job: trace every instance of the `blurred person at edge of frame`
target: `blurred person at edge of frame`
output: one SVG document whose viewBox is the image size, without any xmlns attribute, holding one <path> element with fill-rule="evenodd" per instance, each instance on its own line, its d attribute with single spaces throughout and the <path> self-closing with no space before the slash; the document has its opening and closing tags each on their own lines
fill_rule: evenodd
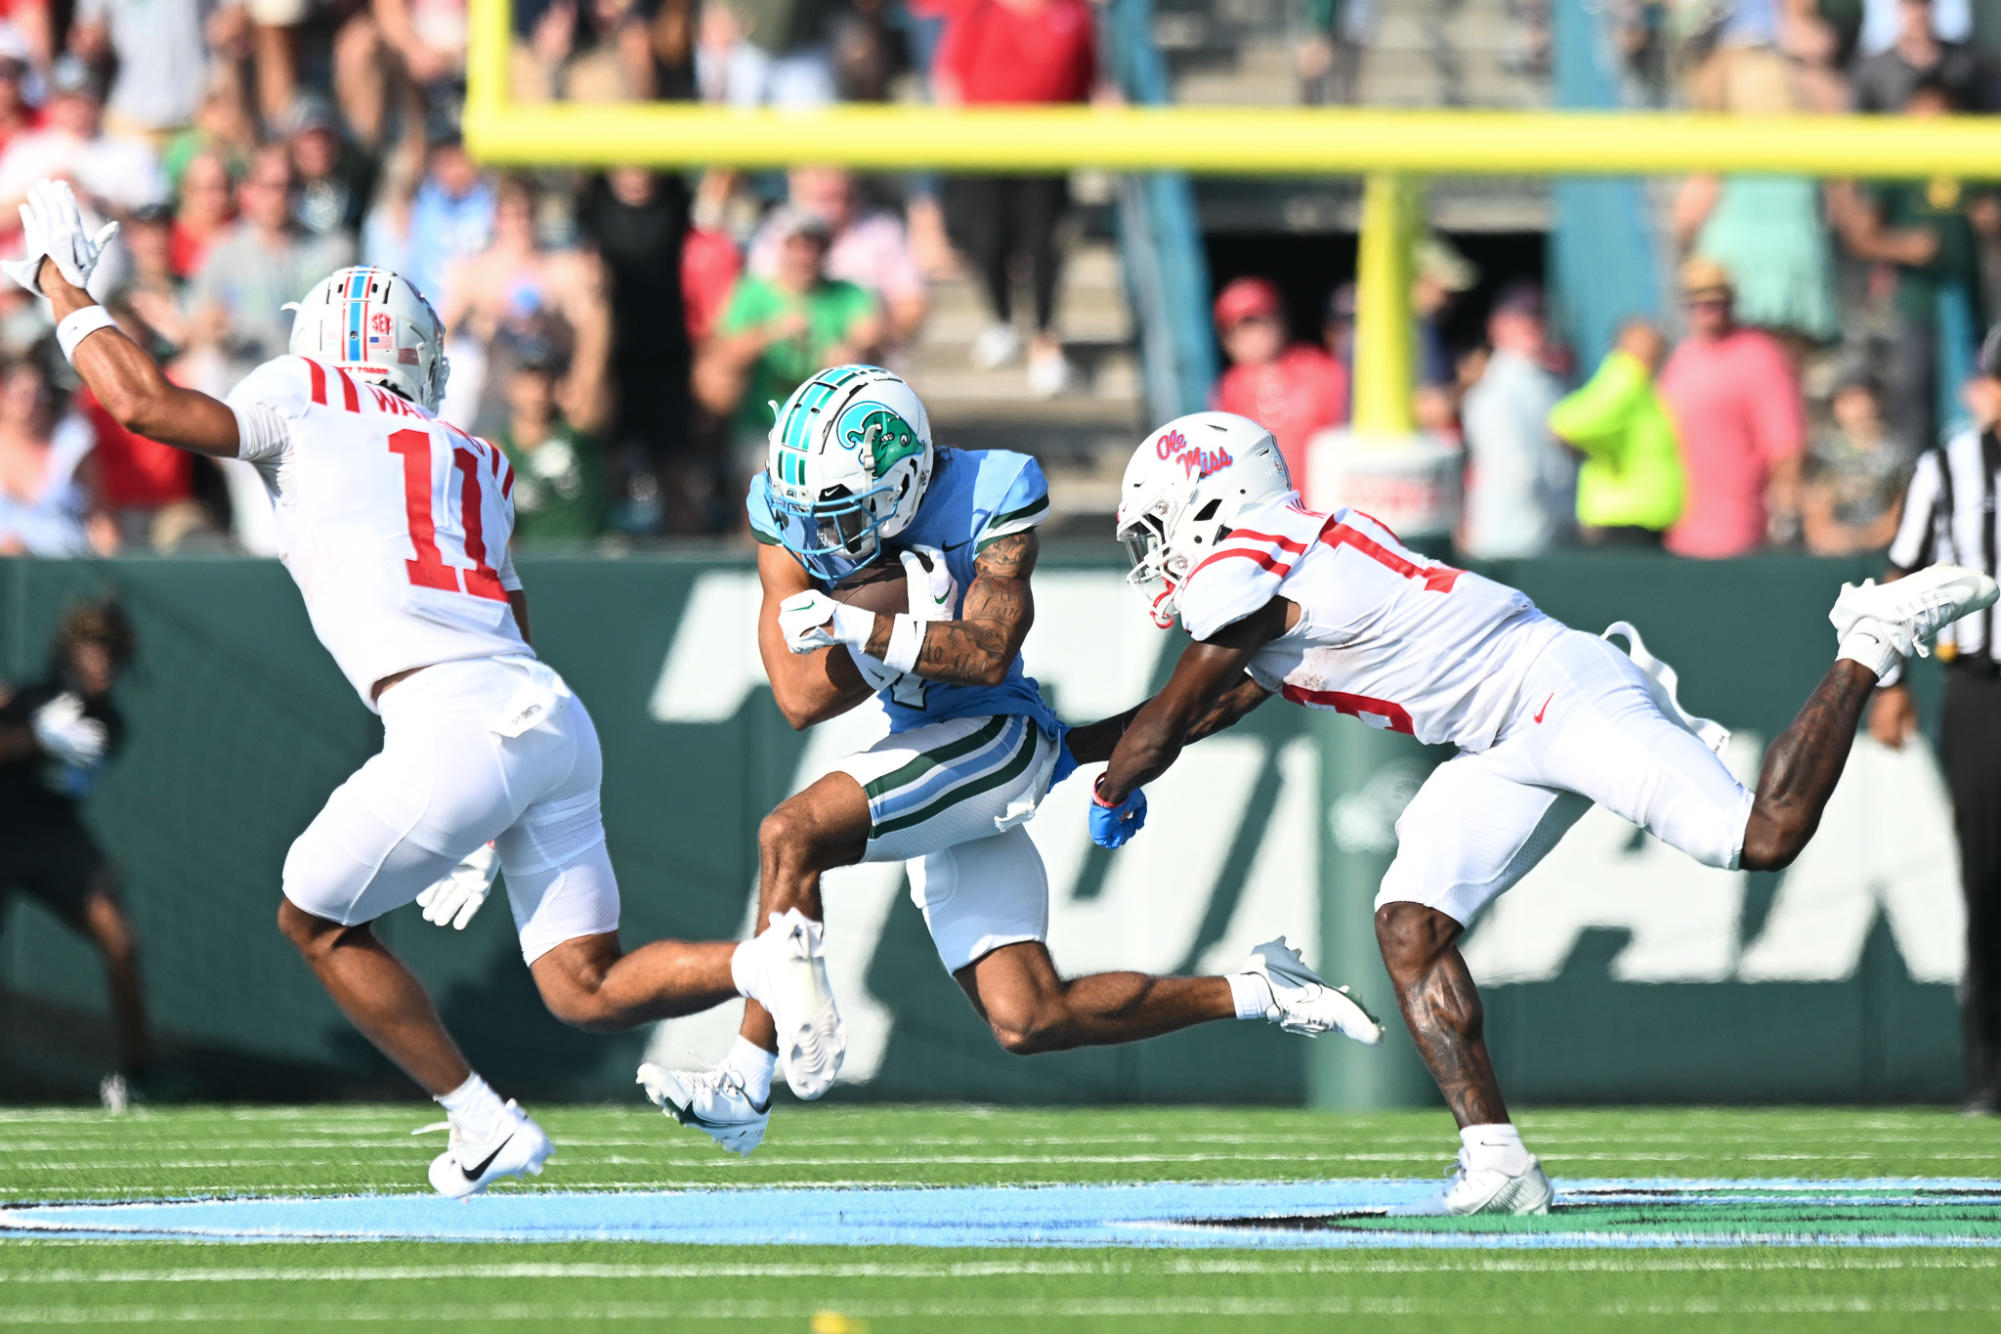
<svg viewBox="0 0 2001 1334">
<path fill-rule="evenodd" d="M 1654 384 L 1667 351 L 1661 332 L 1645 319 L 1631 319 L 1621 328 L 1616 342 L 1588 382 L 1559 401 L 1548 416 L 1549 431 L 1582 456 L 1577 475 L 1576 515 L 1581 539 L 1586 545 L 1659 549 L 1667 529 L 1681 516 L 1687 486 L 1673 422 Z"/>
<path fill-rule="evenodd" d="M 47 678 L 17 690 L 0 683 L 0 923 L 10 894 L 24 892 L 92 945 L 104 960 L 118 1047 L 118 1065 L 100 1082 L 100 1095 L 108 1111 L 123 1111 L 135 1086 L 143 1088 L 153 1069 L 134 929 L 118 897 L 118 874 L 83 822 L 79 808 L 124 740 L 124 723 L 111 698 L 114 685 L 134 654 L 135 642 L 129 621 L 116 601 L 108 598 L 70 607 L 54 641 Z"/>
<path fill-rule="evenodd" d="M 1952 802 L 1966 912 L 1965 972 L 1959 990 L 1966 1086 L 1966 1113 L 2001 1116 L 2001 817 L 2001 672 L 1994 649 L 2001 622 L 1992 608 L 1953 625 L 1937 644 L 1945 679 L 1938 737 L 1940 764 Z M 1886 580 L 1899 578 L 1929 559 L 1960 560 L 1986 570 L 1996 568 L 1997 532 L 1996 490 L 2001 488 L 2001 324 L 1987 335 L 1963 397 L 1976 423 L 1918 457 L 1887 558 Z M 1899 673 L 1878 687 L 1866 722 L 1873 738 L 1894 749 L 1903 747 L 1920 722 L 1913 695 Z"/>
<path fill-rule="evenodd" d="M 1272 433 L 1292 477 L 1307 478 L 1307 444 L 1317 432 L 1346 420 L 1349 413 L 1349 371 L 1319 346 L 1307 342 L 1289 343 L 1282 297 L 1276 286 L 1262 277 L 1238 277 L 1222 288 L 1213 305 L 1214 322 L 1229 364 L 1211 392 L 1212 407 L 1258 421 Z"/>
</svg>

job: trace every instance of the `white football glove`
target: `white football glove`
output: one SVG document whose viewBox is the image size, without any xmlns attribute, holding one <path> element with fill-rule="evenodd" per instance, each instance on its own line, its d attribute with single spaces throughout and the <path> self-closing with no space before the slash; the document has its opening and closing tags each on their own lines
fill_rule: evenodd
<svg viewBox="0 0 2001 1334">
<path fill-rule="evenodd" d="M 497 853 L 492 843 L 479 846 L 444 878 L 421 892 L 416 899 L 425 920 L 441 927 L 448 925 L 462 932 L 487 899 L 499 867 Z"/>
<path fill-rule="evenodd" d="M 46 257 L 68 283 L 80 289 L 85 288 L 105 249 L 118 230 L 117 222 L 106 223 L 94 236 L 87 235 L 82 214 L 69 183 L 58 180 L 44 180 L 29 188 L 27 201 L 20 206 L 24 247 L 22 259 L 0 264 L 0 272 L 32 293 L 43 295 L 39 279 L 41 262 Z"/>
<path fill-rule="evenodd" d="M 954 619 L 957 609 L 958 587 L 949 570 L 943 551 L 935 547 L 916 546 L 899 554 L 906 574 L 908 612 L 915 619 L 928 622 Z M 930 569 L 925 569 L 924 558 L 930 561 Z"/>
<path fill-rule="evenodd" d="M 103 759 L 108 743 L 108 732 L 104 722 L 84 716 L 83 702 L 74 694 L 64 693 L 44 705 L 32 716 L 31 727 L 38 746 L 50 758 L 64 764 L 85 767 L 93 766 Z"/>
<path fill-rule="evenodd" d="M 875 627 L 875 614 L 864 609 L 839 602 L 824 592 L 812 590 L 793 595 L 780 604 L 778 620 L 782 636 L 793 654 L 803 654 L 840 644 L 847 644 L 859 649 L 865 646 Z"/>
</svg>

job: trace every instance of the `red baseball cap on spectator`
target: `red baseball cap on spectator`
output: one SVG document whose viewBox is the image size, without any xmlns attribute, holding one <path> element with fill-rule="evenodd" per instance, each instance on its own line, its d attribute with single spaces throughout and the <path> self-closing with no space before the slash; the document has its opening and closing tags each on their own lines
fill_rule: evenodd
<svg viewBox="0 0 2001 1334">
<path fill-rule="evenodd" d="M 1282 296 L 1274 284 L 1261 277 L 1241 277 L 1227 284 L 1217 296 L 1213 309 L 1214 321 L 1219 330 L 1226 332 L 1246 320 L 1258 318 L 1277 318 L 1283 310 Z"/>
</svg>

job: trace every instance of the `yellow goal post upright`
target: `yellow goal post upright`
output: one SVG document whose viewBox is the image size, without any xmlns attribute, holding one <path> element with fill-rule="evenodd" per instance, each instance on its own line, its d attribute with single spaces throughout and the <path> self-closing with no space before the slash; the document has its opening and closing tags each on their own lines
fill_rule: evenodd
<svg viewBox="0 0 2001 1334">
<path fill-rule="evenodd" d="M 841 105 L 812 112 L 748 111 L 686 103 L 518 104 L 510 100 L 511 0 L 472 0 L 465 139 L 476 159 L 493 166 L 778 168 L 820 162 L 874 172 L 1178 171 L 1218 177 L 1359 176 L 1365 180 L 1359 253 L 1354 415 L 1334 468 L 1341 495 L 1393 524 L 1412 517 L 1435 532 L 1457 464 L 1418 436 L 1411 411 L 1414 353 L 1410 300 L 1414 245 L 1421 228 L 1423 179 L 1450 175 L 1675 175 L 1702 172 L 1886 179 L 2001 178 L 2001 119 L 1772 116 L 1755 119 L 1689 113 L 1152 106 L 975 107 Z M 1371 904 L 1394 843 L 1394 818 L 1428 766 L 1422 753 L 1353 722 L 1314 715 L 1320 771 L 1321 966 L 1384 1008 L 1395 1003 L 1374 951 Z M 1331 1039 L 1314 1045 L 1305 1074 L 1314 1105 L 1345 1108 L 1409 1105 L 1431 1099 L 1429 1080 L 1391 1015 L 1390 1050 L 1369 1051 Z M 1319 501 L 1332 499 L 1317 462 L 1309 486 Z"/>
</svg>

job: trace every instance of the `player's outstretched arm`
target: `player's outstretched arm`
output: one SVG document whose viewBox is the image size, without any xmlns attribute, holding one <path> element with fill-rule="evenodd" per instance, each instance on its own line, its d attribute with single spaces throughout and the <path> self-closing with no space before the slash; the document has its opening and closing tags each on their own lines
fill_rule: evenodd
<svg viewBox="0 0 2001 1334">
<path fill-rule="evenodd" d="M 1246 674 L 1237 684 L 1224 690 L 1205 716 L 1189 730 L 1185 742 L 1192 743 L 1229 728 L 1272 697 L 1271 693 Z M 1121 737 L 1149 700 L 1120 713 L 1093 723 L 1068 728 L 1066 742 L 1074 759 L 1080 764 L 1108 761 Z"/>
<path fill-rule="evenodd" d="M 965 595 L 959 619 L 925 621 L 912 674 L 929 680 L 958 685 L 991 686 L 1005 682 L 1033 623 L 1034 609 L 1030 578 L 1039 556 L 1039 536 L 1031 530 L 1000 537 L 979 553 L 974 562 L 974 578 Z M 871 656 L 888 661 L 896 617 L 877 615 L 875 629 L 864 648 Z"/>
<path fill-rule="evenodd" d="M 1120 737 L 1096 789 L 1101 804 L 1115 805 L 1168 769 L 1188 742 L 1226 726 L 1261 703 L 1268 694 L 1245 677 L 1245 670 L 1260 648 L 1284 632 L 1291 604 L 1276 597 L 1259 610 L 1217 632 L 1210 640 L 1195 643 L 1183 652 L 1166 687 L 1140 708 Z"/>
<path fill-rule="evenodd" d="M 799 731 L 848 711 L 875 693 L 858 669 L 844 644 L 805 653 L 793 653 L 779 622 L 780 607 L 787 599 L 818 587 L 796 559 L 779 546 L 760 545 L 757 563 L 763 597 L 758 620 L 758 649 L 777 704 L 791 726 Z"/>
<path fill-rule="evenodd" d="M 109 323 L 85 336 L 72 352 L 73 365 L 105 410 L 125 428 L 153 440 L 211 456 L 235 459 L 239 454 L 239 430 L 234 412 L 220 400 L 169 382 L 151 355 Z M 41 270 L 41 286 L 51 301 L 58 320 L 98 305 L 88 294 L 62 277 L 54 263 L 44 260 Z"/>
</svg>

